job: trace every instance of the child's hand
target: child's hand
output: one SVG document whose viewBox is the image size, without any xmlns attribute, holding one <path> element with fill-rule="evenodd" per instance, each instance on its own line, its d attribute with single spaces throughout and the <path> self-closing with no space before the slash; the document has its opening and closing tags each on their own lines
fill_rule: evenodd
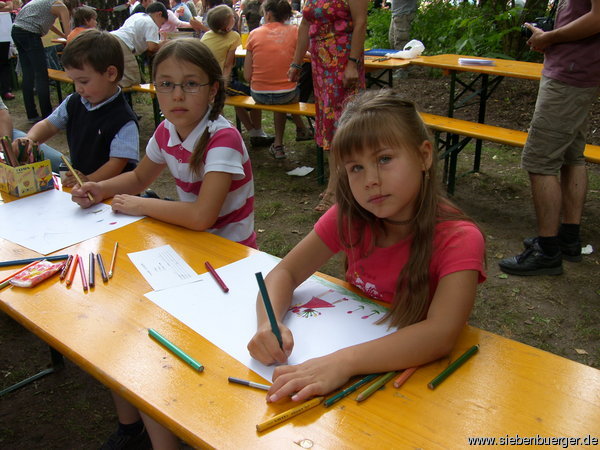
<svg viewBox="0 0 600 450">
<path fill-rule="evenodd" d="M 327 394 L 347 382 L 352 374 L 346 371 L 347 364 L 342 361 L 334 353 L 322 357 L 311 359 L 301 364 L 292 366 L 280 366 L 275 369 L 273 376 L 273 384 L 268 392 L 267 397 L 267 402 L 275 402 L 282 398 L 290 396 L 293 401 L 301 402 L 315 396 Z"/>
<path fill-rule="evenodd" d="M 98 183 L 92 182 L 85 182 L 83 186 L 75 185 L 71 191 L 72 201 L 76 203 L 81 207 L 85 209 L 95 204 L 100 202 L 104 199 L 101 188 Z M 89 199 L 88 193 L 92 195 L 93 201 Z"/>
<path fill-rule="evenodd" d="M 269 365 L 280 363 L 285 363 L 292 352 L 294 344 L 291 331 L 284 325 L 279 322 L 279 328 L 281 333 L 283 345 L 283 351 L 279 346 L 278 340 L 272 331 L 269 323 L 260 327 L 247 346 L 251 356 L 264 364 Z"/>
<path fill-rule="evenodd" d="M 62 182 L 63 186 L 68 187 L 73 187 L 78 184 L 78 182 L 72 172 L 68 171 L 66 174 L 65 180 Z M 75 171 L 81 180 L 84 183 L 88 181 L 88 179 L 83 173 L 78 170 L 75 169 Z"/>
<path fill-rule="evenodd" d="M 148 199 L 137 196 L 125 194 L 121 194 L 114 196 L 112 203 L 112 211 L 130 215 L 144 215 L 143 210 L 143 205 L 145 201 L 148 201 Z"/>
</svg>

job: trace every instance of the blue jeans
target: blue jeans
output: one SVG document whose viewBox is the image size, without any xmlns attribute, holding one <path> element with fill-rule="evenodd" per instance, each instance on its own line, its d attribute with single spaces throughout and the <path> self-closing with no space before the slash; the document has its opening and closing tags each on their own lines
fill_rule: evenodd
<svg viewBox="0 0 600 450">
<path fill-rule="evenodd" d="M 59 174 L 59 167 L 62 162 L 61 155 L 63 154 L 46 144 L 42 144 L 38 147 L 44 152 L 45 159 L 49 159 L 51 162 L 52 171 Z M 13 131 L 13 140 L 26 136 L 25 132 L 15 129 Z"/>
<path fill-rule="evenodd" d="M 294 90 L 289 92 L 279 93 L 261 93 L 253 91 L 251 93 L 252 98 L 254 99 L 256 103 L 270 105 L 278 105 L 294 103 L 298 101 L 299 95 L 299 89 L 297 88 Z"/>
<path fill-rule="evenodd" d="M 11 35 L 19 53 L 19 60 L 21 65 L 23 77 L 23 96 L 26 112 L 28 119 L 33 119 L 39 116 L 36 106 L 34 96 L 34 84 L 37 94 L 42 117 L 45 118 L 52 113 L 52 106 L 50 100 L 49 82 L 47 70 L 46 54 L 40 35 L 13 26 Z"/>
</svg>

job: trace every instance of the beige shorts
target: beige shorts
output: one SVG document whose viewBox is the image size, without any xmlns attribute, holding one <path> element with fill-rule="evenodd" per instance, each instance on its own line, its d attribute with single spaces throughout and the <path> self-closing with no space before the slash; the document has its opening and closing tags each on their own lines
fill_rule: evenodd
<svg viewBox="0 0 600 450">
<path fill-rule="evenodd" d="M 523 169 L 531 173 L 546 175 L 557 175 L 563 165 L 583 165 L 585 162 L 583 154 L 586 143 L 586 136 L 590 107 L 597 98 L 600 92 L 600 87 L 586 88 L 574 87 L 559 81 L 542 76 L 535 108 L 526 144 L 523 151 L 521 164 Z"/>
</svg>

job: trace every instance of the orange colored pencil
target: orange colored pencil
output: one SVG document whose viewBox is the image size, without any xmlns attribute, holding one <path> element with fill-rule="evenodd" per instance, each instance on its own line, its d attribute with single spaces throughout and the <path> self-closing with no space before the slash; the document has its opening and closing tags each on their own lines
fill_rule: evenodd
<svg viewBox="0 0 600 450">
<path fill-rule="evenodd" d="M 417 369 L 417 367 L 413 367 L 405 369 L 399 377 L 395 379 L 393 384 L 395 388 L 398 388 L 402 386 L 408 379 Z"/>
<path fill-rule="evenodd" d="M 6 287 L 5 286 L 9 284 L 7 282 L 14 277 L 27 269 L 38 262 L 39 261 L 34 261 L 19 270 L 1 281 L 0 282 L 0 288 Z"/>
<path fill-rule="evenodd" d="M 66 285 L 69 286 L 72 284 L 74 278 L 79 262 L 79 257 L 76 253 L 73 258 L 72 262 L 69 268 L 66 278 Z"/>
</svg>

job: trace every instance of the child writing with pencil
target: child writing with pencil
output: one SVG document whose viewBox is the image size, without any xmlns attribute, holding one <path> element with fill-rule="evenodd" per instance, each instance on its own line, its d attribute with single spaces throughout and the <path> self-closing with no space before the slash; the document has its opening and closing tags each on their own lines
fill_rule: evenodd
<svg viewBox="0 0 600 450">
<path fill-rule="evenodd" d="M 294 366 L 282 365 L 275 369 L 267 400 L 271 402 L 290 396 L 295 401 L 302 401 L 314 396 L 323 395 L 341 386 L 355 375 L 395 371 L 424 364 L 448 354 L 453 347 L 471 312 L 478 283 L 484 282 L 484 239 L 478 227 L 455 206 L 442 196 L 437 181 L 434 160 L 435 156 L 429 134 L 414 105 L 403 100 L 393 90 L 378 90 L 361 93 L 345 108 L 332 143 L 332 149 L 337 173 L 336 204 L 316 224 L 314 228 L 266 277 L 266 283 L 282 338 L 281 348 L 273 332 L 260 295 L 257 304 L 258 330 L 247 346 L 251 355 L 264 364 L 284 364 L 293 350 L 293 336 L 283 323 L 294 290 L 337 252 L 343 252 L 346 257 L 346 279 L 370 297 L 390 304 L 390 311 L 382 320 L 399 330 L 382 338 L 350 347 Z"/>
<path fill-rule="evenodd" d="M 98 181 L 113 177 L 123 172 L 134 168 L 139 158 L 139 133 L 135 114 L 125 99 L 118 84 L 124 71 L 123 53 L 117 40 L 109 33 L 96 30 L 89 30 L 75 37 L 65 48 L 62 58 L 66 73 L 74 82 L 75 92 L 67 97 L 47 118 L 35 124 L 24 137 L 15 140 L 12 145 L 17 149 L 20 142 L 30 146 L 33 142 L 44 143 L 64 128 L 66 132 L 72 166 L 83 181 Z M 71 187 L 77 183 L 76 177 L 69 171 L 63 185 Z M 51 159 L 55 159 L 56 154 L 50 154 Z"/>
<path fill-rule="evenodd" d="M 155 56 L 153 66 L 154 82 L 158 101 L 165 118 L 148 143 L 145 156 L 135 170 L 98 183 L 86 183 L 71 190 L 73 200 L 84 208 L 113 196 L 112 209 L 116 212 L 133 215 L 145 215 L 173 224 L 200 231 L 207 231 L 252 247 L 256 247 L 256 236 L 254 230 L 254 189 L 251 163 L 241 135 L 221 113 L 224 105 L 225 93 L 221 69 L 211 51 L 197 39 L 187 38 L 169 41 Z M 151 198 L 143 198 L 135 195 L 148 187 L 160 174 L 167 166 L 176 181 L 179 202 Z M 93 202 L 88 199 L 88 192 L 93 196 Z"/>
<path fill-rule="evenodd" d="M 72 189 L 72 199 L 84 208 L 113 196 L 112 209 L 123 214 L 145 215 L 173 224 L 196 230 L 210 232 L 249 246 L 256 247 L 253 206 L 254 188 L 250 159 L 242 138 L 237 129 L 221 115 L 225 97 L 224 81 L 220 67 L 210 50 L 196 38 L 185 38 L 169 41 L 156 54 L 153 64 L 154 83 L 160 107 L 165 117 L 148 143 L 145 156 L 135 170 L 101 182 L 89 182 Z M 108 440 L 103 448 L 147 448 L 149 438 L 154 448 L 178 448 L 178 442 L 174 435 L 113 392 L 120 427 Z M 155 180 L 166 166 L 175 178 L 180 202 L 139 197 L 133 194 L 141 192 Z M 87 193 L 92 194 L 94 201 L 89 200 Z"/>
</svg>

